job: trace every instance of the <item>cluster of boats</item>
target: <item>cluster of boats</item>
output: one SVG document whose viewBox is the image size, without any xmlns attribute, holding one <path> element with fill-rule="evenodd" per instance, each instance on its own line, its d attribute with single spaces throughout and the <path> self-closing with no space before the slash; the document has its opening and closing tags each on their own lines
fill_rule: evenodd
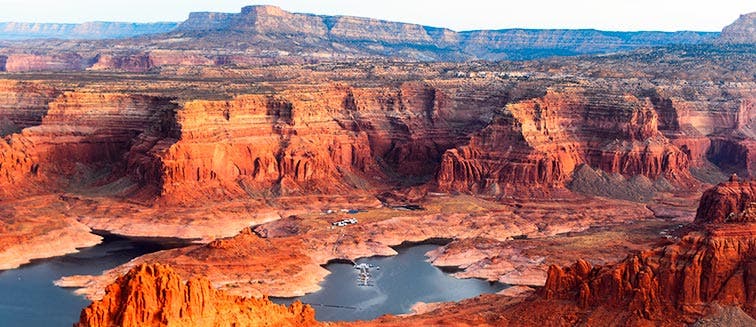
<svg viewBox="0 0 756 327">
<path fill-rule="evenodd" d="M 373 269 L 380 270 L 379 266 L 372 265 L 372 264 L 361 263 L 354 265 L 354 269 L 359 271 L 358 273 L 358 277 L 357 281 L 359 286 L 363 286 L 367 287 L 370 286 L 374 286 L 372 280 L 372 276 L 370 270 Z"/>
</svg>

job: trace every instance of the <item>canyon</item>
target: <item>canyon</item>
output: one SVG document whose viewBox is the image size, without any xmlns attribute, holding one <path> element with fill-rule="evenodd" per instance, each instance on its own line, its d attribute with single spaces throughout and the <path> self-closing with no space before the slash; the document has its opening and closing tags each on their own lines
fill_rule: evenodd
<svg viewBox="0 0 756 327">
<path fill-rule="evenodd" d="M 288 13 L 277 7 L 251 6 L 237 14 L 195 13 L 168 33 L 116 40 L 37 40 L 0 47 L 0 269 L 13 269 L 34 260 L 72 253 L 112 235 L 134 239 L 173 242 L 182 246 L 146 254 L 98 275 L 65 276 L 54 283 L 95 301 L 83 311 L 78 326 L 207 325 L 318 325 L 312 308 L 299 302 L 287 308 L 270 302 L 267 297 L 297 297 L 320 290 L 329 263 L 396 255 L 398 247 L 433 242 L 442 246 L 426 254 L 429 262 L 458 278 L 476 278 L 513 286 L 501 292 L 452 303 L 418 304 L 408 316 L 387 316 L 354 325 L 456 324 L 461 325 L 604 325 L 610 322 L 675 326 L 710 319 L 730 318 L 750 322 L 755 315 L 752 279 L 756 135 L 756 52 L 747 37 L 753 15 L 745 15 L 719 35 L 691 32 L 622 34 L 594 31 L 485 31 L 461 32 L 359 18 Z M 464 61 L 468 59 L 529 59 L 516 53 L 538 48 L 552 54 L 580 47 L 582 54 L 637 49 L 605 55 L 517 61 Z M 511 52 L 500 57 L 484 53 L 495 42 Z M 359 223 L 341 227 L 332 223 L 352 217 Z"/>
</svg>

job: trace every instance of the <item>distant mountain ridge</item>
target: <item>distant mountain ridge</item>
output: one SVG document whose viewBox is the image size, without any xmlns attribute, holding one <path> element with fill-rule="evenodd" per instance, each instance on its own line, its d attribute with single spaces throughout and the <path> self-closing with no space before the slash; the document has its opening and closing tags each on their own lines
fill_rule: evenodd
<svg viewBox="0 0 756 327">
<path fill-rule="evenodd" d="M 53 39 L 109 39 L 131 37 L 140 35 L 166 33 L 176 28 L 180 24 L 175 22 L 141 23 L 115 22 L 101 22 L 89 22 L 78 24 L 56 23 L 31 23 L 9 22 L 0 23 L 0 39 L 5 40 L 44 39 L 50 38 Z"/>
<path fill-rule="evenodd" d="M 649 31 L 627 32 L 602 31 L 593 29 L 520 29 L 480 30 L 459 32 L 444 28 L 358 17 L 292 13 L 275 6 L 246 6 L 238 13 L 194 12 L 182 23 L 135 24 L 125 23 L 47 24 L 24 24 L 0 23 L 0 41 L 4 28 L 8 35 L 67 39 L 59 42 L 40 40 L 0 42 L 0 72 L 89 69 L 143 72 L 158 67 L 182 65 L 186 66 L 231 65 L 240 67 L 282 63 L 286 64 L 331 61 L 348 61 L 369 58 L 383 58 L 413 61 L 526 60 L 558 56 L 595 55 L 623 52 L 643 48 L 674 46 L 706 46 L 719 43 L 753 43 L 754 14 L 744 15 L 721 33 L 688 31 L 670 32 Z M 151 34 L 135 38 L 131 36 Z"/>
<path fill-rule="evenodd" d="M 670 32 L 643 31 L 639 32 L 612 32 L 589 29 L 578 30 L 560 29 L 520 29 L 482 30 L 458 32 L 449 29 L 351 16 L 325 16 L 310 14 L 291 13 L 274 6 L 246 6 L 238 13 L 223 13 L 201 12 L 190 14 L 189 18 L 178 26 L 174 32 L 188 36 L 227 32 L 275 36 L 294 36 L 323 39 L 331 42 L 359 43 L 367 47 L 400 46 L 408 48 L 405 52 L 420 51 L 436 48 L 445 52 L 439 59 L 527 59 L 544 53 L 567 55 L 602 53 L 634 49 L 640 47 L 680 44 L 697 44 L 711 42 L 720 35 L 716 32 L 696 32 L 692 31 Z"/>
</svg>

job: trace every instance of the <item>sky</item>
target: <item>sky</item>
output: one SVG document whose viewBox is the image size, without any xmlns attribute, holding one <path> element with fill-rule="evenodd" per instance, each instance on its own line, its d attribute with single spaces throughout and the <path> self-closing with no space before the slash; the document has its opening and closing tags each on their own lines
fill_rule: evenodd
<svg viewBox="0 0 756 327">
<path fill-rule="evenodd" d="M 120 21 L 137 22 L 184 21 L 192 11 L 240 12 L 241 6 L 263 4 L 276 5 L 288 11 L 332 15 L 351 15 L 449 28 L 457 31 L 479 29 L 528 28 L 593 28 L 602 30 L 623 31 L 651 30 L 666 31 L 688 30 L 703 31 L 718 31 L 735 20 L 741 14 L 756 11 L 756 1 L 750 0 L 576 0 L 445 0 L 285 0 L 246 1 L 228 0 L 64 0 L 0 0 L 0 21 L 78 23 L 88 21 Z"/>
</svg>

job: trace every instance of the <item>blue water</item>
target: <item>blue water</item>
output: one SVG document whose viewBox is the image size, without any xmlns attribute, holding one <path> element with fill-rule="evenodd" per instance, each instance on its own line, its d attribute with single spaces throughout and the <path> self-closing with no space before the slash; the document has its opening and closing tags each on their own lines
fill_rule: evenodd
<svg viewBox="0 0 756 327">
<path fill-rule="evenodd" d="M 297 299 L 305 303 L 311 304 L 316 311 L 316 318 L 321 321 L 348 321 L 373 319 L 385 314 L 407 314 L 416 302 L 437 302 L 458 301 L 485 293 L 494 293 L 504 289 L 507 285 L 476 279 L 457 279 L 443 272 L 426 261 L 425 253 L 439 247 L 435 245 L 418 245 L 399 249 L 399 255 L 388 257 L 376 257 L 361 259 L 356 263 L 365 263 L 380 267 L 380 269 L 371 269 L 370 286 L 361 286 L 358 279 L 359 271 L 354 269 L 352 264 L 338 263 L 330 264 L 325 267 L 332 273 L 321 284 L 322 290 L 297 298 L 271 299 L 278 303 L 288 304 Z"/>
<path fill-rule="evenodd" d="M 122 239 L 107 238 L 102 244 L 84 249 L 79 253 L 37 261 L 13 270 L 0 271 L 0 326 L 47 327 L 63 326 L 69 327 L 79 319 L 80 311 L 90 303 L 85 297 L 74 295 L 73 290 L 56 287 L 52 282 L 63 276 L 99 274 L 103 271 L 115 267 L 141 255 L 164 249 L 159 244 L 148 242 L 138 242 Z"/>
<path fill-rule="evenodd" d="M 371 269 L 370 286 L 359 286 L 358 271 L 354 269 L 352 264 L 337 263 L 326 265 L 331 273 L 321 285 L 324 289 L 299 298 L 303 302 L 312 304 L 316 311 L 317 319 L 323 321 L 348 321 L 372 319 L 384 314 L 396 314 L 407 313 L 415 302 L 457 301 L 484 293 L 499 292 L 506 285 L 474 279 L 458 279 L 452 277 L 426 262 L 425 253 L 439 246 L 433 245 L 420 245 L 399 249 L 399 255 L 388 257 L 376 257 L 361 259 L 357 263 L 366 263 L 381 267 Z M 63 276 L 78 275 L 95 275 L 124 263 L 138 256 L 167 248 L 157 243 L 109 238 L 99 245 L 84 249 L 79 253 L 37 261 L 14 270 L 0 271 L 0 327 L 12 326 L 41 327 L 70 326 L 79 319 L 80 310 L 91 302 L 81 296 L 75 295 L 72 290 L 57 287 L 52 282 Z M 272 299 L 279 303 L 291 303 L 296 299 Z"/>
</svg>

